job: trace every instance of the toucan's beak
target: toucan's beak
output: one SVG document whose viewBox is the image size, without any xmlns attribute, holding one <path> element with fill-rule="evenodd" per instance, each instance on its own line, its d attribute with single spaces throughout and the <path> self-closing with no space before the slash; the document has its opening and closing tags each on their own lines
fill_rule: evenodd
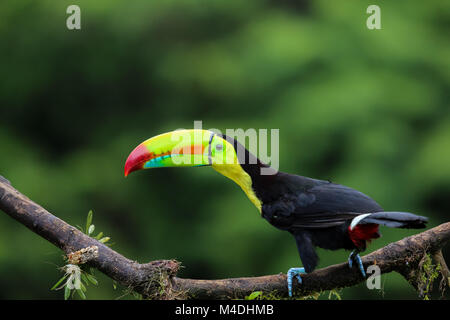
<svg viewBox="0 0 450 320">
<path fill-rule="evenodd" d="M 211 131 L 196 129 L 178 130 L 162 134 L 151 138 L 143 142 L 132 151 L 126 160 L 124 173 L 127 177 L 131 172 L 143 169 L 165 167 L 202 166 L 211 164 L 211 150 L 210 146 L 212 138 L 215 134 Z"/>
</svg>

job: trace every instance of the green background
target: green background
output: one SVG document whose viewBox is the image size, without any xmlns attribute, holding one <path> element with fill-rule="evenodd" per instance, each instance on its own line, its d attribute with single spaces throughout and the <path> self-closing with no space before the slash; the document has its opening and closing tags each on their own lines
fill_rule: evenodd
<svg viewBox="0 0 450 320">
<path fill-rule="evenodd" d="M 179 128 L 192 128 L 194 120 L 202 120 L 204 128 L 274 128 L 280 130 L 280 170 L 344 184 L 370 195 L 386 209 L 412 212 L 428 216 L 432 227 L 449 220 L 450 168 L 449 55 L 450 1 L 283 1 L 227 0 L 127 1 L 103 0 L 89 1 L 0 1 L 0 174 L 10 180 L 15 187 L 54 214 L 73 225 L 83 225 L 88 211 L 93 209 L 96 228 L 112 238 L 113 248 L 127 257 L 141 262 L 175 258 L 184 264 L 179 276 L 206 279 L 264 275 L 285 272 L 291 267 L 301 265 L 293 238 L 290 234 L 277 230 L 264 221 L 239 187 L 210 168 L 173 169 L 142 171 L 123 179 L 123 165 L 130 151 L 140 142 L 154 135 Z M 63 291 L 49 291 L 62 274 L 56 268 L 63 265 L 62 252 L 6 215 L 0 213 L 0 298 L 19 299 L 63 299 Z M 382 275 L 383 290 L 368 290 L 364 284 L 341 291 L 344 299 L 413 299 L 418 296 L 399 274 Z M 122 287 L 114 290 L 111 280 L 97 272 L 101 281 L 98 287 L 89 287 L 87 297 L 93 299 L 114 299 L 123 295 Z M 418 231 L 381 228 L 383 237 L 370 245 L 369 252 Z M 69 31 L 66 27 L 66 9 L 72 3 L 81 7 L 81 31 Z M 367 30 L 367 7 L 376 2 L 381 8 L 382 30 Z M 319 250 L 321 267 L 346 261 L 348 252 Z"/>
</svg>

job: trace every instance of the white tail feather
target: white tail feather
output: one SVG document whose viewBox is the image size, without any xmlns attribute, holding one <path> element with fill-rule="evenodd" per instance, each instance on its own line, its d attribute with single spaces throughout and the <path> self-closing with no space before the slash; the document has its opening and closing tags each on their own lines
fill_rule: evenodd
<svg viewBox="0 0 450 320">
<path fill-rule="evenodd" d="M 353 219 L 352 220 L 351 224 L 350 225 L 350 230 L 354 230 L 352 229 L 362 220 L 368 216 L 369 216 L 373 213 L 367 213 L 369 214 L 365 214 L 359 215 Z"/>
</svg>

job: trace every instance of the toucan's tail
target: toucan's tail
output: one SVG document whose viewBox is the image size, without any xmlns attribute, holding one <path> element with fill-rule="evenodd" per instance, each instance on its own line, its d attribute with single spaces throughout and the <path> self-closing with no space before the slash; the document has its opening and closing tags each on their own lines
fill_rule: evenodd
<svg viewBox="0 0 450 320">
<path fill-rule="evenodd" d="M 403 212 L 377 212 L 375 213 L 363 214 L 358 216 L 352 220 L 351 226 L 352 230 L 356 225 L 361 224 L 365 224 L 372 223 L 386 226 L 396 228 L 405 228 L 414 229 L 425 228 L 428 221 L 428 218 L 421 216 L 415 215 L 411 213 Z"/>
</svg>

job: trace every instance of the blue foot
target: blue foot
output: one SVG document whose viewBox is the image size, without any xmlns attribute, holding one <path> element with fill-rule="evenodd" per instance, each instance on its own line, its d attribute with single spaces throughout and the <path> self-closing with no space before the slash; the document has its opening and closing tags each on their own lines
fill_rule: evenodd
<svg viewBox="0 0 450 320">
<path fill-rule="evenodd" d="M 287 279 L 288 287 L 289 297 L 292 297 L 292 281 L 294 276 L 296 277 L 300 285 L 302 282 L 302 280 L 300 274 L 306 274 L 305 270 L 302 266 L 302 268 L 290 268 L 287 273 Z"/>
<path fill-rule="evenodd" d="M 354 267 L 353 266 L 353 260 L 355 260 L 358 264 L 359 269 L 363 277 L 366 278 L 366 274 L 364 269 L 362 261 L 358 252 L 359 251 L 353 250 L 355 251 L 352 251 L 348 259 L 348 263 L 350 268 Z"/>
</svg>

